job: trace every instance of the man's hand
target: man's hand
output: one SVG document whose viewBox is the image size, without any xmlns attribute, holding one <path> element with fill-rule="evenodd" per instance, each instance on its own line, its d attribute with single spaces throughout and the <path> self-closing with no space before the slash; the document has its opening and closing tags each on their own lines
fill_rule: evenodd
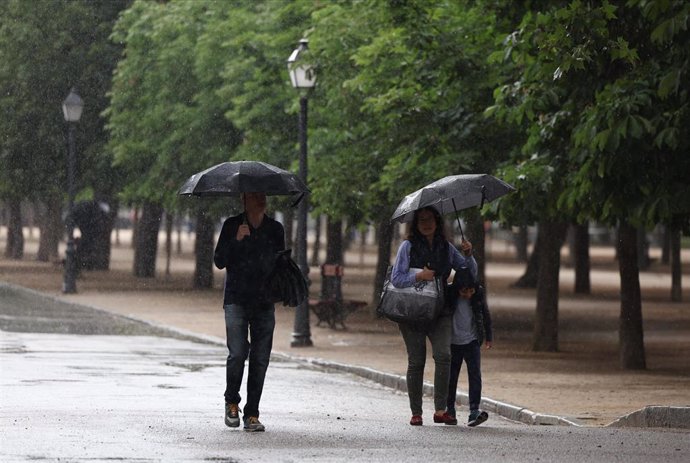
<svg viewBox="0 0 690 463">
<path fill-rule="evenodd" d="M 239 241 L 243 240 L 244 238 L 245 237 L 250 235 L 250 229 L 248 225 L 249 224 L 241 224 L 238 228 L 236 235 L 236 240 Z"/>
</svg>

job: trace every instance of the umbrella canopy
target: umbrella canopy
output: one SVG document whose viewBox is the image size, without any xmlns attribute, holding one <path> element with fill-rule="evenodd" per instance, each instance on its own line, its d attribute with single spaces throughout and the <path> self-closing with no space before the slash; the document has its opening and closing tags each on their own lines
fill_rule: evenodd
<svg viewBox="0 0 690 463">
<path fill-rule="evenodd" d="M 400 203 L 390 220 L 403 223 L 412 221 L 415 211 L 424 207 L 431 206 L 438 210 L 441 214 L 445 214 L 476 206 L 482 206 L 484 202 L 489 202 L 516 189 L 500 179 L 487 174 L 467 174 L 444 177 L 406 196 Z"/>
<path fill-rule="evenodd" d="M 288 195 L 309 193 L 309 190 L 303 181 L 295 174 L 267 163 L 256 161 L 238 161 L 234 162 L 226 162 L 216 165 L 189 177 L 177 194 L 209 197 L 218 196 L 235 196 L 241 193 L 256 192 L 261 192 L 267 195 Z"/>
</svg>

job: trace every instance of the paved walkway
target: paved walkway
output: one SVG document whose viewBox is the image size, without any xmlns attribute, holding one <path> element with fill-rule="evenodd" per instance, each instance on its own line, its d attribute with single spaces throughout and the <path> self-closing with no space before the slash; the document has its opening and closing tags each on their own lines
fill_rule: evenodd
<svg viewBox="0 0 690 463">
<path fill-rule="evenodd" d="M 521 274 L 523 265 L 488 262 L 489 300 L 495 322 L 495 349 L 483 350 L 484 405 L 487 409 L 526 422 L 555 422 L 585 425 L 605 425 L 651 405 L 677 408 L 690 406 L 690 308 L 687 303 L 669 303 L 666 293 L 671 277 L 657 272 L 642 274 L 645 343 L 648 369 L 644 371 L 621 371 L 618 366 L 617 329 L 619 309 L 616 268 L 593 269 L 594 296 L 576 296 L 572 294 L 572 270 L 564 269 L 561 275 L 562 292 L 559 304 L 560 331 L 559 353 L 535 353 L 530 350 L 532 320 L 535 304 L 533 291 L 509 290 L 507 283 Z M 171 327 L 222 343 L 224 336 L 220 285 L 222 273 L 216 273 L 216 288 L 197 292 L 189 289 L 193 265 L 189 253 L 173 260 L 171 275 L 142 280 L 131 277 L 131 248 L 117 247 L 113 250 L 112 269 L 108 272 L 87 272 L 78 281 L 78 294 L 65 296 L 59 292 L 62 271 L 51 264 L 42 264 L 26 260 L 19 263 L 2 261 L 0 279 L 27 286 L 62 299 L 107 310 L 152 323 Z M 390 322 L 373 319 L 366 310 L 351 314 L 347 321 L 347 331 L 315 326 L 315 318 L 311 315 L 313 348 L 290 348 L 295 309 L 278 307 L 274 353 L 283 357 L 353 371 L 395 387 L 403 387 L 406 364 L 405 348 L 396 326 Z M 373 268 L 357 254 L 347 256 L 343 289 L 347 299 L 366 300 L 371 298 Z M 430 358 L 426 370 L 426 379 L 431 382 L 433 371 Z M 641 424 L 640 413 L 623 421 Z M 689 300 L 687 276 L 684 281 L 685 301 Z M 460 391 L 466 391 L 466 379 L 461 374 Z M 431 412 L 431 399 L 425 401 L 426 414 Z M 318 294 L 318 281 L 314 281 L 313 294 Z M 161 257 L 158 268 L 165 269 L 165 262 Z"/>
<path fill-rule="evenodd" d="M 649 429 L 606 429 L 593 427 L 527 426 L 493 416 L 483 427 L 447 426 L 426 422 L 424 426 L 409 426 L 406 396 L 349 374 L 333 374 L 295 362 L 274 361 L 269 370 L 262 400 L 262 422 L 268 427 L 264 433 L 250 433 L 223 425 L 222 391 L 225 348 L 219 345 L 191 342 L 153 326 L 41 295 L 36 292 L 0 283 L 0 460 L 4 463 L 41 461 L 222 462 L 349 462 L 356 460 L 375 462 L 422 460 L 426 462 L 527 461 L 562 461 L 687 462 L 690 449 L 687 430 Z"/>
</svg>

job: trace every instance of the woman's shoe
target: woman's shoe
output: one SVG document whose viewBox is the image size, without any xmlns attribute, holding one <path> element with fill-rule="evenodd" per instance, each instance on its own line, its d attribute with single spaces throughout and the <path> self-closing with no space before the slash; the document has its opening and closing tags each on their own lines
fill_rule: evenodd
<svg viewBox="0 0 690 463">
<path fill-rule="evenodd" d="M 457 419 L 446 412 L 442 412 L 444 413 L 439 415 L 436 414 L 435 413 L 433 417 L 434 423 L 442 423 L 448 425 L 457 425 Z"/>
<path fill-rule="evenodd" d="M 410 421 L 410 425 L 415 426 L 422 426 L 423 424 L 423 420 L 421 415 L 413 415 Z"/>
</svg>

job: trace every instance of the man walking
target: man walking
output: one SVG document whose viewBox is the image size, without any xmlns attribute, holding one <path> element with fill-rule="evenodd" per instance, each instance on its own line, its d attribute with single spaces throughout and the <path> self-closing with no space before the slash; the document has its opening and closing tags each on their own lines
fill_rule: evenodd
<svg viewBox="0 0 690 463">
<path fill-rule="evenodd" d="M 243 411 L 245 431 L 264 431 L 265 427 L 259 420 L 259 404 L 271 353 L 275 323 L 275 308 L 266 289 L 266 281 L 273 268 L 277 252 L 285 249 L 284 228 L 280 223 L 265 215 L 266 207 L 266 194 L 253 192 L 240 195 L 245 207 L 244 213 L 227 219 L 223 225 L 214 254 L 214 263 L 220 269 L 226 269 L 223 307 L 224 305 L 228 354 L 226 366 L 225 413 L 225 424 L 230 427 L 240 427 L 239 406 L 241 399 L 239 392 L 243 377 L 245 361 L 249 358 L 246 400 Z"/>
</svg>

